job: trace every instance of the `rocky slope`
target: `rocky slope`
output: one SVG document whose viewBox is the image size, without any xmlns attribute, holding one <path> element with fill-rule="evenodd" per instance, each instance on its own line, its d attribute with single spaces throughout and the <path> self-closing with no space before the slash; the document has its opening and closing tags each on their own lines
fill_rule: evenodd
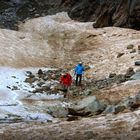
<svg viewBox="0 0 140 140">
<path fill-rule="evenodd" d="M 128 68 L 133 67 L 135 71 L 139 68 L 135 65 L 135 61 L 138 61 L 140 59 L 139 54 L 139 39 L 140 35 L 139 31 L 128 29 L 124 29 L 115 27 L 111 28 L 111 27 L 100 29 L 92 29 L 92 22 L 82 23 L 71 20 L 66 13 L 61 13 L 56 15 L 33 19 L 28 21 L 23 24 L 20 24 L 19 31 L 4 30 L 0 30 L 0 39 L 1 45 L 0 50 L 1 52 L 0 57 L 1 55 L 0 66 L 27 67 L 44 67 L 68 68 L 72 69 L 79 61 L 83 61 L 89 68 L 87 73 L 87 77 L 102 78 L 106 76 L 113 72 L 118 74 L 125 73 Z"/>
<path fill-rule="evenodd" d="M 88 0 L 75 1 L 73 0 L 43 0 L 45 1 L 39 0 L 6 0 L 8 1 L 3 0 L 1 1 L 0 12 L 0 26 L 4 28 L 17 29 L 17 25 L 19 21 L 23 21 L 28 19 L 31 18 L 43 16 L 47 15 L 56 14 L 57 12 L 66 11 L 68 12 L 70 17 L 76 20 L 87 22 L 88 21 L 96 21 L 96 24 L 94 24 L 94 27 L 101 27 L 112 26 L 127 27 L 136 29 L 140 29 L 140 4 L 139 0 L 115 0 L 117 1 L 111 0 L 92 0 L 94 1 Z"/>
<path fill-rule="evenodd" d="M 140 32 L 135 30 L 116 27 L 110 27 L 95 29 L 93 29 L 93 22 L 82 23 L 70 19 L 67 14 L 63 12 L 52 16 L 41 17 L 29 20 L 24 23 L 20 23 L 18 27 L 19 31 L 15 31 L 4 29 L 0 29 L 0 41 L 1 45 L 0 49 L 1 53 L 0 66 L 0 97 L 0 109 L 1 113 L 0 118 L 0 132 L 0 139 L 9 140 L 24 139 L 22 140 L 35 139 L 98 139 L 123 139 L 139 139 L 139 120 L 140 98 L 140 70 L 139 66 L 140 60 Z M 69 71 L 73 76 L 73 67 L 80 61 L 82 61 L 86 68 L 86 70 L 81 88 L 77 87 L 73 84 L 69 90 L 69 96 L 65 100 L 63 97 L 64 92 L 59 83 L 59 78 L 64 71 Z"/>
</svg>

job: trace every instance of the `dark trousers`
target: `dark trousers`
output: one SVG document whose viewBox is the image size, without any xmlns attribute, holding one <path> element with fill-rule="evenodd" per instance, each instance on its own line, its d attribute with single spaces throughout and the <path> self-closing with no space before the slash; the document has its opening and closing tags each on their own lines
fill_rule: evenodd
<svg viewBox="0 0 140 140">
<path fill-rule="evenodd" d="M 81 85 L 82 75 L 83 74 L 77 74 L 76 77 L 76 86 L 79 85 Z"/>
</svg>

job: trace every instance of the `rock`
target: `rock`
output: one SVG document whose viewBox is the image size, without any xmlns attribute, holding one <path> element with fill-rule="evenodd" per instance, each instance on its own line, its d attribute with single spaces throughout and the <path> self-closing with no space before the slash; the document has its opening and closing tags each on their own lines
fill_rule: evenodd
<svg viewBox="0 0 140 140">
<path fill-rule="evenodd" d="M 119 74 L 118 76 L 117 74 L 116 80 L 117 78 L 116 83 L 121 83 L 127 81 L 125 77 L 125 75 Z"/>
<path fill-rule="evenodd" d="M 110 73 L 109 76 L 109 78 L 114 78 L 116 75 L 116 73 Z"/>
<path fill-rule="evenodd" d="M 40 68 L 37 73 L 38 75 L 42 75 L 43 73 L 43 72 Z"/>
<path fill-rule="evenodd" d="M 78 116 L 76 116 L 68 115 L 67 121 L 73 121 L 78 120 Z"/>
<path fill-rule="evenodd" d="M 36 84 L 39 86 L 40 87 L 46 83 L 44 82 L 40 82 Z"/>
<path fill-rule="evenodd" d="M 136 53 L 136 49 L 132 49 L 133 50 L 129 52 L 131 53 Z"/>
<path fill-rule="evenodd" d="M 87 91 L 86 89 L 83 93 L 83 95 L 87 96 L 92 94 L 92 92 L 89 88 Z"/>
<path fill-rule="evenodd" d="M 86 130 L 84 133 L 84 134 L 87 140 L 88 139 L 93 139 L 93 137 L 95 137 L 99 134 L 95 133 L 92 133 L 94 132 L 90 130 Z"/>
<path fill-rule="evenodd" d="M 131 105 L 131 109 L 134 110 L 140 107 L 140 100 L 139 102 L 135 102 L 135 103 Z"/>
<path fill-rule="evenodd" d="M 34 76 L 36 75 L 33 75 L 31 71 L 26 71 L 27 75 L 27 77 L 32 78 L 36 77 Z"/>
<path fill-rule="evenodd" d="M 135 64 L 136 66 L 140 66 L 140 61 L 136 61 Z"/>
<path fill-rule="evenodd" d="M 130 78 L 131 76 L 135 74 L 134 70 L 131 66 L 130 68 L 128 68 L 126 73 L 125 76 L 126 78 Z"/>
<path fill-rule="evenodd" d="M 68 109 L 60 105 L 56 105 L 58 106 L 51 106 L 48 108 L 48 112 L 46 112 L 56 118 L 66 118 L 68 114 Z"/>
<path fill-rule="evenodd" d="M 34 77 L 32 78 L 28 77 L 30 78 L 26 78 L 24 82 L 31 84 L 35 82 L 37 79 Z"/>
<path fill-rule="evenodd" d="M 118 58 L 124 55 L 126 53 L 118 53 L 117 58 Z"/>
<path fill-rule="evenodd" d="M 89 70 L 90 68 L 90 66 L 89 65 L 85 65 L 85 71 Z"/>
<path fill-rule="evenodd" d="M 85 98 L 80 101 L 75 105 L 70 106 L 69 109 L 69 114 L 79 116 L 85 116 L 91 114 L 99 114 L 104 110 L 106 106 L 102 103 L 97 100 L 95 96 L 90 96 L 86 98 Z"/>
<path fill-rule="evenodd" d="M 107 114 L 110 113 L 114 113 L 115 111 L 115 106 L 111 105 L 108 105 L 104 111 L 103 113 Z"/>
<path fill-rule="evenodd" d="M 115 105 L 114 114 L 116 114 L 125 110 L 127 108 L 123 105 L 117 105 L 116 107 Z"/>
<path fill-rule="evenodd" d="M 18 90 L 20 89 L 16 86 L 14 86 L 10 89 L 14 90 Z"/>
<path fill-rule="evenodd" d="M 135 45 L 131 44 L 127 46 L 127 49 L 133 49 L 135 47 L 133 46 Z"/>
<path fill-rule="evenodd" d="M 47 86 L 42 86 L 42 90 L 45 92 L 50 91 L 50 86 L 45 85 Z"/>
<path fill-rule="evenodd" d="M 137 72 L 133 75 L 131 77 L 132 80 L 140 80 L 140 71 L 138 72 Z"/>
</svg>

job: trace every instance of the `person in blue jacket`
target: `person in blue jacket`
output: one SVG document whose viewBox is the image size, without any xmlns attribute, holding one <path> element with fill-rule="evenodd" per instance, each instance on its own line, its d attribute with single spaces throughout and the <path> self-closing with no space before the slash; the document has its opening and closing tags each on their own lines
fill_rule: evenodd
<svg viewBox="0 0 140 140">
<path fill-rule="evenodd" d="M 82 62 L 79 62 L 79 63 L 75 68 L 76 82 L 76 86 L 79 85 L 81 85 L 82 77 L 82 76 L 84 73 L 85 69 L 83 65 L 82 66 Z"/>
</svg>

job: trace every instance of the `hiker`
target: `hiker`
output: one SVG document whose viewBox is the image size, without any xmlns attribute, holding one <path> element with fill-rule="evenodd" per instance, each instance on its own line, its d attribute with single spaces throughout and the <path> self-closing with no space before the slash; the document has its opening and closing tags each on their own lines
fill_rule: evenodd
<svg viewBox="0 0 140 140">
<path fill-rule="evenodd" d="M 64 73 L 66 74 L 62 74 L 62 76 L 60 78 L 60 83 L 62 84 L 63 88 L 63 92 L 65 92 L 64 97 L 65 98 L 67 96 L 68 90 L 72 83 L 72 76 L 68 73 Z"/>
<path fill-rule="evenodd" d="M 82 62 L 78 62 L 80 63 L 76 66 L 74 70 L 75 70 L 76 80 L 76 86 L 81 85 L 82 77 L 82 76 L 84 73 L 85 69 L 83 65 L 82 66 Z"/>
</svg>

